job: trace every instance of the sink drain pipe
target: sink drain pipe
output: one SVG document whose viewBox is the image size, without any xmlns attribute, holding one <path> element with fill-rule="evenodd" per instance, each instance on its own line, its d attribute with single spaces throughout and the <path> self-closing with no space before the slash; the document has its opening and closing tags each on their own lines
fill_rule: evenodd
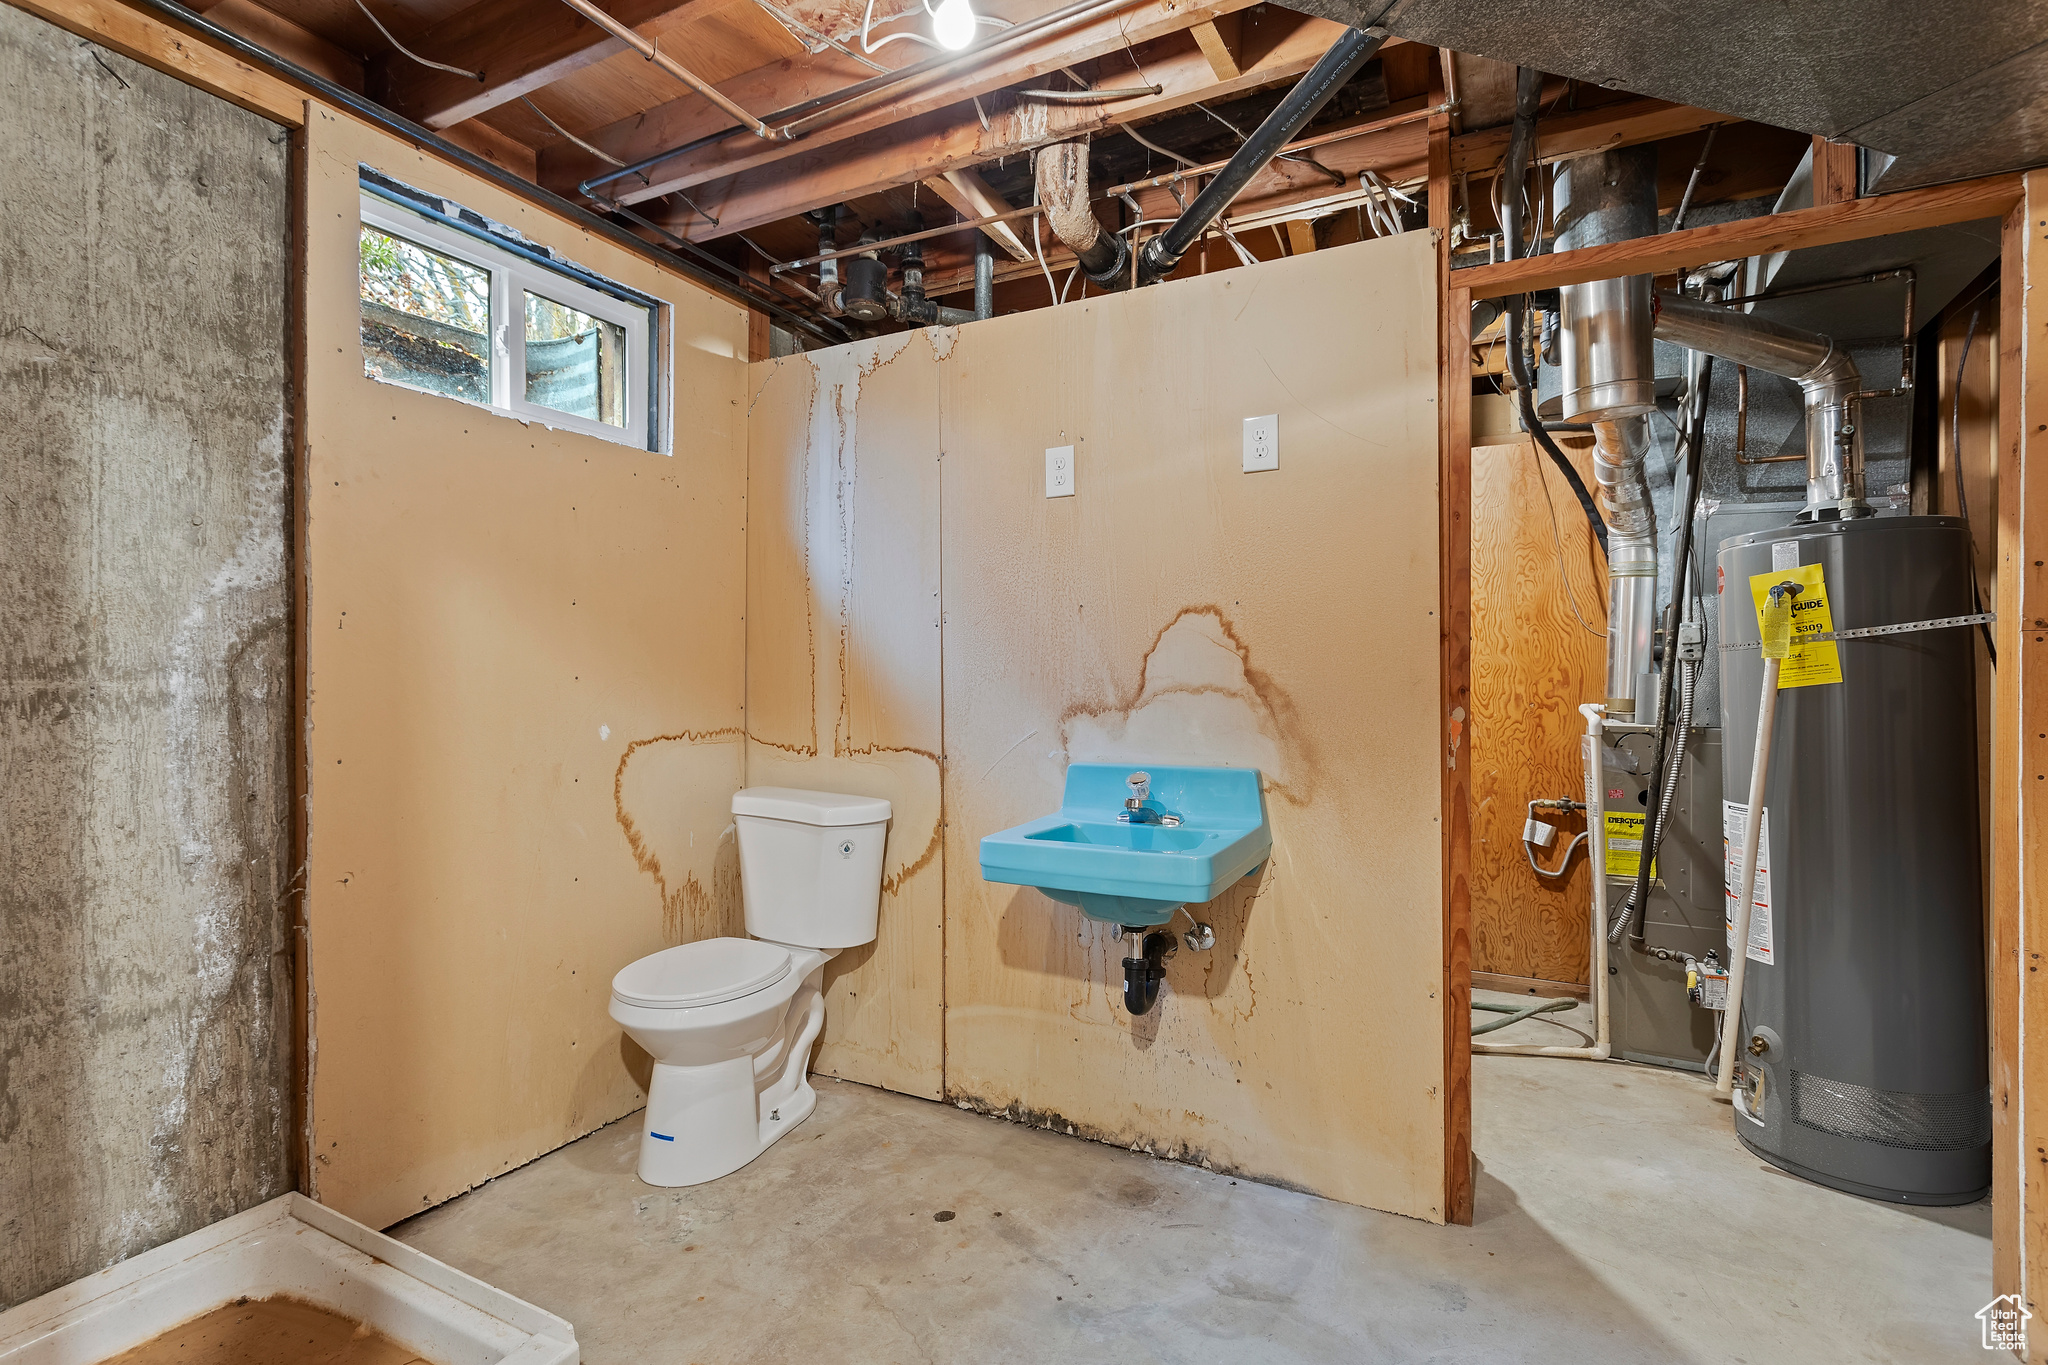
<svg viewBox="0 0 2048 1365">
<path fill-rule="evenodd" d="M 1174 956 L 1177 951 L 1175 936 L 1169 929 L 1145 933 L 1140 956 L 1124 958 L 1124 1001 L 1127 1011 L 1135 1017 L 1149 1012 L 1157 1000 L 1165 974 L 1165 962 Z"/>
</svg>

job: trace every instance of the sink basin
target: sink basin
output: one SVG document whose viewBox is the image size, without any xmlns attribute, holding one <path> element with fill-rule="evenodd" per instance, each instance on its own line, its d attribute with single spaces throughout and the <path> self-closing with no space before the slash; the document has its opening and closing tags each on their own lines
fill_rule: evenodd
<svg viewBox="0 0 2048 1365">
<path fill-rule="evenodd" d="M 1061 808 L 1054 814 L 982 838 L 980 852 L 983 877 L 990 882 L 1030 886 L 1097 919 L 1139 928 L 1167 923 L 1181 905 L 1204 904 L 1265 863 L 1272 845 L 1257 769 L 1152 766 L 1148 809 L 1181 817 L 1179 826 L 1119 821 L 1134 765 L 1076 764 L 1069 766 Z"/>
</svg>

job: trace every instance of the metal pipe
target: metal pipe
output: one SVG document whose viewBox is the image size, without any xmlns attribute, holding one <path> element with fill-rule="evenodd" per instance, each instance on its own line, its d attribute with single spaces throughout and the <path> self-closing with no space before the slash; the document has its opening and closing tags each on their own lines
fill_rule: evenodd
<svg viewBox="0 0 2048 1365">
<path fill-rule="evenodd" d="M 1175 223 L 1143 246 L 1135 274 L 1140 285 L 1165 278 L 1245 187 L 1357 71 L 1375 55 L 1390 35 L 1384 28 L 1348 29 L 1281 101 Z"/>
<path fill-rule="evenodd" d="M 1446 110 L 1447 106 L 1440 104 L 1414 110 L 1358 125 L 1299 139 L 1288 144 L 1276 156 L 1286 156 L 1423 120 Z M 1165 187 L 1222 170 L 1231 163 L 1227 160 L 1197 165 L 1183 160 L 1183 168 L 1112 187 L 1100 192 L 1100 197 L 1114 197 L 1140 189 Z M 1118 130 L 1141 141 L 1128 126 Z M 1155 147 L 1165 155 L 1173 155 Z"/>
<path fill-rule="evenodd" d="M 1121 235 L 1105 232 L 1090 206 L 1088 157 L 1086 142 L 1062 142 L 1040 148 L 1035 155 L 1034 168 L 1038 202 L 1053 233 L 1074 255 L 1091 280 L 1103 288 L 1117 288 L 1124 283 L 1131 250 Z"/>
<path fill-rule="evenodd" d="M 865 254 L 956 232 L 1034 215 L 1043 211 L 1039 205 L 1031 205 L 997 214 L 964 220 L 883 239 L 862 242 L 854 247 L 825 251 L 809 257 L 776 263 L 770 267 L 771 273 L 784 273 L 858 254 Z"/>
<path fill-rule="evenodd" d="M 717 90 L 714 86 L 659 50 L 656 42 L 643 36 L 587 0 L 560 0 L 591 23 L 603 29 L 725 112 L 758 137 L 769 140 L 787 140 L 788 135 L 755 117 Z"/>
<path fill-rule="evenodd" d="M 1825 335 L 1788 326 L 1678 294 L 1661 293 L 1656 296 L 1655 337 L 1743 365 L 1792 378 L 1802 389 L 1807 423 L 1807 519 L 1853 518 L 1872 514 L 1865 500 L 1862 437 L 1857 420 L 1857 403 L 1863 391 L 1859 371 L 1850 356 Z"/>
<path fill-rule="evenodd" d="M 1119 89 L 1092 89 L 1069 91 L 1045 89 L 1026 89 L 1018 92 L 1021 97 L 1047 102 L 1074 104 L 1115 102 L 1160 95 L 1164 87 L 1156 85 Z"/>
<path fill-rule="evenodd" d="M 994 263 L 993 247 L 986 233 L 977 233 L 974 240 L 974 275 L 973 316 L 980 321 L 993 317 Z"/>
<path fill-rule="evenodd" d="M 1651 671 L 1658 573 L 1655 514 L 1644 466 L 1651 443 L 1649 417 L 1641 413 L 1594 423 L 1596 481 L 1609 532 L 1607 555 L 1609 584 L 1606 714 L 1611 720 L 1642 720 L 1638 701 Z"/>
</svg>

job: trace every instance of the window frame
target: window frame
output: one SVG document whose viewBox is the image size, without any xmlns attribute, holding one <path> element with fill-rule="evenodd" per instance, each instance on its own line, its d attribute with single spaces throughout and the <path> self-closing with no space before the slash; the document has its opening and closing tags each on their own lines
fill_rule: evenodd
<svg viewBox="0 0 2048 1365">
<path fill-rule="evenodd" d="M 463 220 L 398 195 L 367 179 L 367 171 L 360 188 L 359 228 L 368 227 L 434 251 L 486 272 L 490 280 L 490 402 L 485 404 L 392 379 L 372 376 L 373 380 L 475 406 L 522 421 L 585 434 L 641 450 L 659 453 L 658 391 L 659 329 L 666 312 L 661 301 L 614 284 L 511 242 Z M 624 426 L 616 426 L 532 402 L 525 397 L 526 296 L 528 292 L 624 329 L 626 338 Z"/>
</svg>

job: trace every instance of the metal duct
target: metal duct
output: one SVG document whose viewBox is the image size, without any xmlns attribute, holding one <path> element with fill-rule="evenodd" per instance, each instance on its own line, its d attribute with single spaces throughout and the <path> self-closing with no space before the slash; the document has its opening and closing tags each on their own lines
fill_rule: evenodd
<svg viewBox="0 0 2048 1365">
<path fill-rule="evenodd" d="M 1678 294 L 1661 293 L 1656 296 L 1655 337 L 1794 380 L 1802 389 L 1806 418 L 1807 468 L 1807 506 L 1800 518 L 1814 520 L 1861 517 L 1872 514 L 1865 501 L 1862 437 L 1855 419 L 1855 403 L 1862 390 L 1860 374 L 1852 358 L 1826 335 L 1794 328 Z"/>
<path fill-rule="evenodd" d="M 1647 414 L 1656 410 L 1651 277 L 1646 275 L 1569 286 L 1561 290 L 1563 413 L 1566 420 L 1592 422 L 1595 436 L 1595 473 L 1608 530 L 1609 598 L 1606 703 L 1609 716 L 1617 721 L 1654 722 L 1657 691 L 1652 665 L 1658 576 L 1657 526 L 1644 466 L 1652 442 Z M 1562 165 L 1554 191 L 1558 251 L 1594 246 L 1653 234 L 1657 229 L 1655 148 L 1638 147 L 1577 158 Z"/>
<path fill-rule="evenodd" d="M 1129 248 L 1122 238 L 1103 230 L 1090 206 L 1087 146 L 1083 141 L 1052 144 L 1038 150 L 1034 165 L 1038 197 L 1048 228 L 1072 251 L 1092 282 L 1109 289 L 1119 280 L 1126 282 Z"/>
</svg>

